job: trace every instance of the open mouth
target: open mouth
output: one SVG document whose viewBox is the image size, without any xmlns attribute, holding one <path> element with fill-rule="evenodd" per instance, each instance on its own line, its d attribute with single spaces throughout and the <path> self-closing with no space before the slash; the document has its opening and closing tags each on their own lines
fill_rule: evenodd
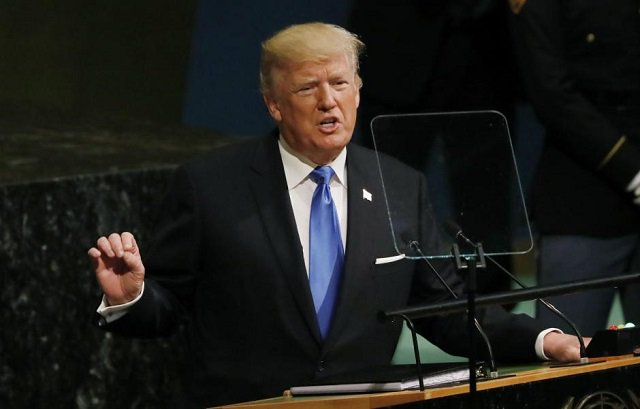
<svg viewBox="0 0 640 409">
<path fill-rule="evenodd" d="M 327 118 L 321 121 L 320 124 L 320 128 L 322 129 L 331 130 L 337 127 L 339 123 L 338 122 L 336 118 L 332 117 L 333 118 Z"/>
</svg>

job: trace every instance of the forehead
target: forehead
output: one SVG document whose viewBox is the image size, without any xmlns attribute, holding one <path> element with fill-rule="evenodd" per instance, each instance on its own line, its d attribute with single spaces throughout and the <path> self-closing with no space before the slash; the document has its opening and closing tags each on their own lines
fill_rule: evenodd
<svg viewBox="0 0 640 409">
<path fill-rule="evenodd" d="M 330 77 L 355 75 L 355 69 L 345 54 L 339 54 L 322 60 L 314 61 L 290 62 L 279 67 L 280 74 L 284 77 L 290 80 L 300 80 L 306 78 Z"/>
</svg>

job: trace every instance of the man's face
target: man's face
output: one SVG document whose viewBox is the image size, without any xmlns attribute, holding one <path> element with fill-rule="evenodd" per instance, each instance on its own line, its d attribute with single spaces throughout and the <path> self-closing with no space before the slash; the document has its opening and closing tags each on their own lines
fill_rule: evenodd
<svg viewBox="0 0 640 409">
<path fill-rule="evenodd" d="M 355 72 L 345 55 L 338 55 L 323 63 L 306 62 L 295 64 L 290 64 L 274 73 L 274 84 L 270 93 L 264 97 L 267 106 L 272 117 L 276 122 L 284 139 L 292 149 L 317 164 L 326 164 L 335 158 L 351 139 L 356 120 L 356 113 L 359 102 L 359 89 Z"/>
</svg>

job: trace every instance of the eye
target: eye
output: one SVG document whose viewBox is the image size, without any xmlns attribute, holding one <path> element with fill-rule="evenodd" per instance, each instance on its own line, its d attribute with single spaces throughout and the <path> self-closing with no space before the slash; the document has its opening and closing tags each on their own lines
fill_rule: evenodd
<svg viewBox="0 0 640 409">
<path fill-rule="evenodd" d="M 301 95 L 306 95 L 310 94 L 313 90 L 313 86 L 308 84 L 307 84 L 297 87 L 294 93 Z"/>
<path fill-rule="evenodd" d="M 332 82 L 332 86 L 337 89 L 343 89 L 349 85 L 349 83 L 347 80 L 339 79 L 341 80 L 336 80 Z"/>
</svg>

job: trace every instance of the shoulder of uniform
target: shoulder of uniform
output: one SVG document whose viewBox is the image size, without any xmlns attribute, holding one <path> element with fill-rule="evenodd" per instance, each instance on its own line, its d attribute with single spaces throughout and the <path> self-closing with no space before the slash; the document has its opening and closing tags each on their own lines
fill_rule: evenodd
<svg viewBox="0 0 640 409">
<path fill-rule="evenodd" d="M 509 0 L 509 3 L 511 11 L 515 14 L 519 14 L 522 8 L 528 0 Z"/>
</svg>

